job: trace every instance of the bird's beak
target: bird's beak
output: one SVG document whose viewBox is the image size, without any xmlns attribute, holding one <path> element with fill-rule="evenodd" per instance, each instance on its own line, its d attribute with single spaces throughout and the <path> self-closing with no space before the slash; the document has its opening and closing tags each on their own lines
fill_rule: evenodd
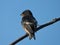
<svg viewBox="0 0 60 45">
<path fill-rule="evenodd" d="M 20 14 L 20 16 L 23 16 L 23 14 Z"/>
<path fill-rule="evenodd" d="M 22 16 L 22 14 L 19 15 Z"/>
<path fill-rule="evenodd" d="M 19 14 L 22 16 L 24 16 L 24 14 Z"/>
</svg>

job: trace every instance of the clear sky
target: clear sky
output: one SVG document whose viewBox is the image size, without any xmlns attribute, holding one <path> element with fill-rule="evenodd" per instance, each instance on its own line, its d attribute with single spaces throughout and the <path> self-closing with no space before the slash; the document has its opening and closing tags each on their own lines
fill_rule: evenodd
<svg viewBox="0 0 60 45">
<path fill-rule="evenodd" d="M 0 45 L 8 45 L 20 37 L 25 34 L 25 32 L 23 28 L 22 27 L 20 21 L 21 23 L 21 16 L 20 15 L 24 10 L 29 9 L 31 10 L 34 16 L 38 22 L 39 26 L 40 25 L 50 21 L 55 18 L 58 17 L 56 18 L 60 17 L 60 0 L 0 0 Z M 31 39 L 33 40 L 31 40 L 30 41 L 28 37 L 23 40 L 15 45 L 60 45 L 60 22 L 58 22 L 52 25 L 42 29 L 36 33 L 36 40 Z"/>
</svg>

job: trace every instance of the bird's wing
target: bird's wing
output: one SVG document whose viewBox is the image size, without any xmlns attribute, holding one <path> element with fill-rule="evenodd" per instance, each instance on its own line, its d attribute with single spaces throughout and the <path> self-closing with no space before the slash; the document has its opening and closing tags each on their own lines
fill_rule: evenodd
<svg viewBox="0 0 60 45">
<path fill-rule="evenodd" d="M 29 24 L 25 24 L 24 27 L 24 28 L 27 33 L 32 33 L 30 34 L 34 33 L 32 29 Z"/>
<path fill-rule="evenodd" d="M 31 25 L 26 25 L 28 24 L 24 25 L 24 28 L 27 34 L 29 35 L 29 39 L 32 39 L 33 36 L 35 40 L 35 36 L 34 32 L 30 26 Z"/>
</svg>

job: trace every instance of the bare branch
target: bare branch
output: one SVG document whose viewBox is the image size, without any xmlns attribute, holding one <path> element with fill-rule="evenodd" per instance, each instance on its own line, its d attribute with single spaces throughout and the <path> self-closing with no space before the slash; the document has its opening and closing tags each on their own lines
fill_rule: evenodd
<svg viewBox="0 0 60 45">
<path fill-rule="evenodd" d="M 49 22 L 39 26 L 40 27 L 37 27 L 36 31 L 34 32 L 36 32 L 41 29 L 54 23 L 58 21 L 60 21 L 60 17 L 58 18 L 56 18 Z M 18 43 L 20 41 L 29 36 L 27 35 L 29 34 L 26 34 L 16 40 L 9 45 L 14 45 Z"/>
</svg>

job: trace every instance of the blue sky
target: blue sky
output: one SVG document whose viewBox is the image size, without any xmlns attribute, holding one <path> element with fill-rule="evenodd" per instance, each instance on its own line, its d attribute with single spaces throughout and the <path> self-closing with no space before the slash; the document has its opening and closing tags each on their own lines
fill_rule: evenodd
<svg viewBox="0 0 60 45">
<path fill-rule="evenodd" d="M 55 18 L 58 17 L 56 18 L 60 17 L 60 0 L 0 0 L 0 45 L 8 45 L 20 37 L 25 34 L 25 32 L 23 28 L 22 27 L 20 21 L 21 23 L 21 16 L 20 15 L 24 10 L 29 9 L 31 10 L 34 16 L 38 22 L 39 26 L 40 25 L 50 21 Z M 58 22 L 52 25 L 42 29 L 36 33 L 36 40 L 31 39 L 33 40 L 31 40 L 30 41 L 28 37 L 23 40 L 15 45 L 60 45 L 60 22 Z"/>
</svg>

